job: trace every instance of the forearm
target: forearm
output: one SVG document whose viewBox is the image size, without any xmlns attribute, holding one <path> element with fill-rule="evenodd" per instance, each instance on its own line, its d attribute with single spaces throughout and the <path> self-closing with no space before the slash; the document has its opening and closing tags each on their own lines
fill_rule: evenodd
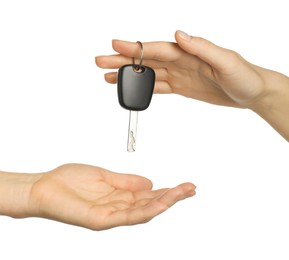
<svg viewBox="0 0 289 260">
<path fill-rule="evenodd" d="M 39 174 L 25 174 L 21 173 L 1 172 L 0 170 L 0 215 L 4 215 L 13 217 L 17 218 L 21 218 L 31 216 L 32 210 L 31 212 L 30 197 L 30 192 L 34 182 L 39 178 Z"/>
<path fill-rule="evenodd" d="M 265 95 L 250 108 L 254 111 L 270 124 L 272 127 L 288 141 L 289 141 L 289 78 L 286 76 L 280 73 L 264 69 L 262 73 L 267 90 Z"/>
</svg>

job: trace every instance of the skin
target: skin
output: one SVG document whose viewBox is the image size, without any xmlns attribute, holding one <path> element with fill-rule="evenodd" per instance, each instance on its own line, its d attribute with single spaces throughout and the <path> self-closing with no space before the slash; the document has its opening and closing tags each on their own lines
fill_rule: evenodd
<svg viewBox="0 0 289 260">
<path fill-rule="evenodd" d="M 143 65 L 152 67 L 156 73 L 155 93 L 159 93 L 166 94 L 173 93 L 217 105 L 228 106 L 240 108 L 248 108 L 255 112 L 265 120 L 289 142 L 289 111 L 288 107 L 289 101 L 289 78 L 283 74 L 257 66 L 247 61 L 234 51 L 220 47 L 205 39 L 198 37 L 193 37 L 181 31 L 176 31 L 175 36 L 176 42 L 149 42 L 143 43 L 144 54 L 143 57 Z M 107 56 L 98 56 L 95 60 L 98 67 L 105 69 L 118 69 L 123 65 L 132 63 L 132 57 L 140 57 L 140 51 L 139 44 L 120 40 L 113 40 L 112 43 L 113 48 L 118 54 Z M 108 83 L 115 84 L 117 81 L 117 72 L 109 72 L 105 74 L 105 79 Z"/>
<path fill-rule="evenodd" d="M 146 178 L 136 175 L 115 173 L 102 168 L 88 165 L 78 164 L 66 164 L 48 172 L 36 174 L 29 174 L 0 172 L 0 215 L 10 216 L 15 218 L 38 217 L 50 219 L 73 225 L 75 225 L 94 230 L 103 230 L 119 226 L 140 224 L 145 223 L 166 210 L 177 202 L 192 196 L 195 194 L 195 186 L 190 183 L 184 183 L 176 187 L 170 189 L 166 188 L 156 190 L 152 190 L 152 182 Z"/>
</svg>

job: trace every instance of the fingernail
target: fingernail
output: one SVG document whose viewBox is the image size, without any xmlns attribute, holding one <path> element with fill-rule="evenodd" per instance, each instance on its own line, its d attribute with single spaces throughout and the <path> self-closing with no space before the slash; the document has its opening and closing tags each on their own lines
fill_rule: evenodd
<svg viewBox="0 0 289 260">
<path fill-rule="evenodd" d="M 189 41 L 191 38 L 188 34 L 180 30 L 177 31 L 177 32 L 179 36 L 183 39 L 187 41 Z"/>
</svg>

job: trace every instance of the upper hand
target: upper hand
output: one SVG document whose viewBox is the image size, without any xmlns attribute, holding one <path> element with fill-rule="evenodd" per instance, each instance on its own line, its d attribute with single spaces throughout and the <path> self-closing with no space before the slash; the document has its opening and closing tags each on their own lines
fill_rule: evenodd
<svg viewBox="0 0 289 260">
<path fill-rule="evenodd" d="M 168 42 L 149 42 L 143 43 L 144 53 L 143 60 L 143 64 L 152 67 L 156 73 L 155 93 L 173 93 L 215 104 L 239 107 L 249 107 L 264 94 L 265 88 L 263 75 L 266 70 L 249 63 L 238 54 L 230 50 L 222 48 L 202 38 L 188 36 L 188 35 L 183 36 L 182 32 L 177 31 L 175 35 L 176 39 L 176 43 Z M 107 69 L 117 69 L 123 65 L 132 63 L 132 57 L 139 57 L 140 54 L 139 45 L 135 43 L 117 40 L 113 40 L 113 49 L 120 54 L 108 56 L 100 56 L 96 57 L 96 63 L 99 67 Z M 107 72 L 105 76 L 106 81 L 113 84 L 117 82 L 117 72 Z"/>
</svg>

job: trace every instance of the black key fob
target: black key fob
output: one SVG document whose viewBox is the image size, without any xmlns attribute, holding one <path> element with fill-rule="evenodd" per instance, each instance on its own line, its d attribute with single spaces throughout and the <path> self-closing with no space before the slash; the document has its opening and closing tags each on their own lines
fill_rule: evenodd
<svg viewBox="0 0 289 260">
<path fill-rule="evenodd" d="M 131 64 L 125 65 L 120 68 L 118 72 L 118 81 L 117 85 L 118 91 L 118 99 L 121 106 L 126 109 L 136 111 L 141 111 L 147 109 L 150 104 L 152 97 L 154 88 L 155 80 L 155 73 L 153 69 L 149 67 L 141 65 L 141 66 Z"/>
</svg>

